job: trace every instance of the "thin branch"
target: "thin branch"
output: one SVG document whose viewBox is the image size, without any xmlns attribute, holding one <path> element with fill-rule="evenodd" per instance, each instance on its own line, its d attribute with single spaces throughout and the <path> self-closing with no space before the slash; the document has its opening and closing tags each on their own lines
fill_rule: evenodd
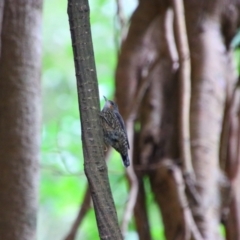
<svg viewBox="0 0 240 240">
<path fill-rule="evenodd" d="M 179 58 L 174 37 L 173 27 L 174 19 L 173 10 L 170 8 L 168 8 L 165 13 L 164 24 L 164 30 L 165 34 L 164 35 L 167 46 L 167 50 L 169 57 L 171 60 L 173 64 L 173 69 L 175 70 L 179 68 Z"/>
<path fill-rule="evenodd" d="M 140 175 L 137 175 L 138 179 L 138 183 L 139 187 L 137 199 L 134 209 L 134 216 L 136 225 L 136 229 L 138 233 L 139 239 L 140 240 L 152 240 L 150 231 L 148 215 L 147 211 L 146 200 L 146 193 L 144 185 L 144 180 L 143 182 L 142 174 L 138 174 Z"/>
<path fill-rule="evenodd" d="M 237 159 L 236 160 L 237 164 L 237 168 L 236 175 L 239 174 L 240 166 L 240 107 L 239 105 L 238 118 L 238 132 L 237 147 L 237 157 L 236 155 Z"/>
<path fill-rule="evenodd" d="M 78 229 L 85 216 L 89 210 L 91 206 L 91 197 L 89 188 L 87 185 L 86 193 L 85 191 L 83 202 L 82 201 L 81 206 L 77 217 L 72 226 L 70 231 L 64 239 L 65 240 L 74 240 L 76 236 L 77 232 Z"/>
<path fill-rule="evenodd" d="M 240 228 L 239 209 L 239 188 L 238 186 L 236 189 L 235 187 L 235 192 L 229 208 L 229 215 L 227 219 L 226 220 L 225 226 L 226 228 L 226 240 L 240 239 Z M 239 183 L 239 178 L 237 181 L 238 185 Z"/>
<path fill-rule="evenodd" d="M 180 130 L 180 145 L 181 159 L 183 163 L 183 168 L 186 173 L 192 174 L 194 173 L 193 169 L 191 156 L 190 135 L 190 116 L 189 118 L 190 112 L 190 107 L 191 87 L 190 82 L 191 84 L 190 71 L 190 56 L 187 36 L 185 22 L 184 6 L 182 0 L 172 0 L 173 5 L 173 9 L 175 17 L 176 33 L 177 47 L 179 55 L 180 65 L 180 107 L 179 105 L 180 111 L 180 120 L 179 124 Z"/>
<path fill-rule="evenodd" d="M 221 140 L 220 155 L 220 165 L 222 170 L 225 171 L 226 169 L 226 164 L 228 152 L 228 148 L 230 129 L 230 122 L 233 116 L 233 108 L 236 107 L 234 104 L 236 98 L 236 94 L 238 89 L 238 82 L 234 87 L 231 92 L 227 94 L 227 98 L 225 106 L 224 118 L 223 123 Z"/>
<path fill-rule="evenodd" d="M 143 98 L 145 94 L 145 93 L 150 85 L 153 78 L 152 78 L 148 75 L 151 74 L 159 63 L 159 58 L 157 58 L 150 66 L 148 70 L 148 72 L 149 74 L 145 74 L 147 75 L 143 76 L 139 86 L 135 95 L 135 97 L 131 105 L 130 110 L 125 118 L 127 123 L 127 121 L 135 121 Z"/>
<path fill-rule="evenodd" d="M 91 204 L 91 199 L 89 185 L 87 185 L 85 193 L 83 199 L 82 203 L 80 204 L 79 213 L 72 226 L 69 232 L 65 238 L 63 239 L 66 240 L 74 240 L 76 236 L 78 230 L 82 222 L 82 221 L 90 209 Z M 105 154 L 105 159 L 107 163 L 110 158 L 111 152 L 112 152 L 112 148 L 108 148 L 107 152 Z"/>
<path fill-rule="evenodd" d="M 185 186 L 183 176 L 179 168 L 170 160 L 166 159 L 166 160 L 162 162 L 162 167 L 166 168 L 165 172 L 166 171 L 171 174 L 175 183 L 175 187 L 176 187 L 175 191 L 177 192 L 177 200 L 182 209 L 183 218 L 184 220 L 185 230 L 183 235 L 181 239 L 185 239 L 186 240 L 190 239 L 199 240 L 203 240 L 203 239 L 194 220 L 191 210 L 188 205 L 188 202 L 186 198 L 185 191 Z"/>
<path fill-rule="evenodd" d="M 228 146 L 227 151 L 226 168 L 227 174 L 230 180 L 233 181 L 236 177 L 238 173 L 239 167 L 239 157 L 240 159 L 239 152 L 239 142 L 240 134 L 239 136 L 240 128 L 239 121 L 240 93 L 240 89 L 238 86 L 238 88 L 234 90 L 233 99 L 232 103 L 230 107 L 229 120 L 229 127 Z"/>
<path fill-rule="evenodd" d="M 136 173 L 137 176 L 138 180 L 138 186 L 139 186 L 137 198 L 134 208 L 134 215 L 136 227 L 136 229 L 138 233 L 139 240 L 152 240 L 149 224 L 148 214 L 146 200 L 146 192 L 143 179 L 143 175 L 142 172 Z M 140 162 L 140 153 L 137 148 L 134 147 L 134 155 L 133 159 L 134 163 L 134 171 L 136 172 L 135 169 L 136 164 Z M 138 132 L 134 132 L 134 141 L 138 139 L 139 138 L 139 134 Z M 135 146 L 137 145 L 139 144 L 135 144 Z"/>
<path fill-rule="evenodd" d="M 195 205 L 200 205 L 201 203 L 201 199 L 198 192 L 196 186 L 196 182 L 194 178 L 193 180 L 192 174 L 184 173 L 184 177 L 186 192 L 186 194 L 188 198 L 190 204 Z"/>
<path fill-rule="evenodd" d="M 119 56 L 119 54 L 120 46 L 124 39 L 125 39 L 127 30 L 127 20 L 125 14 L 124 16 L 124 12 L 122 2 L 121 0 L 116 0 L 116 5 L 117 9 L 115 19 L 115 26 L 114 28 L 115 32 L 114 37 L 115 45 Z"/>
<path fill-rule="evenodd" d="M 136 175 L 134 171 L 133 164 L 130 164 L 126 171 L 128 180 L 130 187 L 129 199 L 125 207 L 121 227 L 122 234 L 125 235 L 126 231 L 127 231 L 128 225 L 131 219 L 135 205 L 137 197 L 138 191 L 138 180 Z M 133 121 L 129 121 L 128 123 L 127 121 L 127 129 L 130 146 L 133 146 L 134 123 Z M 133 156 L 133 147 L 131 147 L 130 152 L 131 160 Z"/>
<path fill-rule="evenodd" d="M 229 100 L 227 101 L 226 106 L 223 126 L 221 143 L 220 154 L 220 159 L 221 169 L 228 172 L 227 173 L 227 174 L 230 180 L 233 180 L 237 174 L 239 167 L 240 150 L 239 147 L 240 138 L 238 133 L 240 130 L 239 120 L 236 118 L 239 118 L 240 91 L 239 85 L 238 87 L 239 82 L 234 88 L 231 96 Z M 231 149 L 233 148 L 234 150 Z M 230 168 L 228 167 L 231 166 Z"/>
<path fill-rule="evenodd" d="M 125 15 L 124 14 L 123 6 L 122 1 L 123 0 L 116 0 L 117 12 L 117 18 L 119 25 L 120 39 L 119 39 L 121 44 L 122 43 L 126 36 L 126 26 L 127 20 Z"/>
<path fill-rule="evenodd" d="M 133 159 L 133 147 L 134 139 L 133 141 L 134 127 L 134 122 L 137 116 L 138 111 L 145 93 L 151 82 L 150 79 L 154 79 L 149 77 L 149 74 L 146 74 L 143 78 L 137 91 L 129 112 L 125 119 L 127 127 L 127 131 L 129 139 L 130 147 L 131 145 L 129 156 L 130 154 L 131 159 Z M 123 235 L 126 233 L 129 222 L 131 220 L 136 202 L 138 193 L 138 180 L 133 167 L 133 164 L 130 164 L 130 165 L 127 169 L 126 173 L 130 188 L 129 199 L 125 208 L 122 221 L 121 228 Z M 156 59 L 152 65 L 149 68 L 148 72 L 151 73 L 157 65 L 158 63 L 158 59 Z"/>
<path fill-rule="evenodd" d="M 118 19 L 119 21 L 120 27 L 123 31 L 125 24 L 126 26 L 126 22 L 123 9 L 122 2 L 121 0 L 116 0 L 117 12 Z"/>
</svg>

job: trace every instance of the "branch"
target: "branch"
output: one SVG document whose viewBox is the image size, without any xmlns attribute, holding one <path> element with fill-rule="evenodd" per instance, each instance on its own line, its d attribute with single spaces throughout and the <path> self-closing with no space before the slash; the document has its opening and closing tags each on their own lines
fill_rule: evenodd
<svg viewBox="0 0 240 240">
<path fill-rule="evenodd" d="M 203 240 L 203 239 L 194 220 L 191 210 L 188 205 L 188 202 L 185 193 L 185 186 L 183 176 L 181 171 L 178 166 L 174 164 L 172 160 L 168 159 L 164 159 L 161 164 L 163 165 L 159 168 L 162 177 L 165 175 L 170 177 L 169 181 L 174 182 L 174 184 L 170 186 L 174 187 L 170 190 L 170 192 L 175 192 L 174 196 L 173 193 L 172 194 L 175 198 L 175 199 L 177 206 L 180 206 L 182 213 L 181 212 L 183 219 L 184 229 L 175 232 L 175 238 L 173 239 L 186 239 Z"/>
<path fill-rule="evenodd" d="M 82 201 L 81 206 L 77 217 L 70 231 L 64 239 L 65 240 L 74 240 L 76 236 L 78 228 L 85 216 L 89 210 L 91 205 L 91 197 L 89 188 L 88 185 L 84 196 L 83 203 Z"/>
<path fill-rule="evenodd" d="M 130 154 L 131 159 L 133 159 L 133 147 L 134 139 L 133 141 L 134 127 L 134 122 L 136 118 L 139 108 L 145 93 L 151 82 L 149 79 L 154 79 L 149 77 L 148 73 L 146 76 L 144 76 L 137 91 L 129 112 L 125 118 L 126 123 L 127 127 L 127 131 L 129 139 L 130 147 L 131 145 L 129 156 Z M 137 198 L 138 192 L 138 180 L 133 167 L 133 162 L 127 169 L 126 173 L 127 177 L 130 187 L 129 199 L 125 208 L 122 221 L 121 228 L 123 235 L 124 235 L 127 230 L 128 225 L 133 213 Z M 151 73 L 157 65 L 158 61 L 157 58 L 154 63 L 149 67 L 149 71 L 147 72 Z"/>
<path fill-rule="evenodd" d="M 142 76 L 142 81 L 141 81 L 137 91 L 135 95 L 135 97 L 131 105 L 130 110 L 127 115 L 125 119 L 126 119 L 126 122 L 131 121 L 135 121 L 137 116 L 138 111 L 145 93 L 150 85 L 153 78 L 149 77 L 149 76 L 159 64 L 159 58 L 152 63 L 148 70 L 148 74 L 146 74 L 143 78 Z"/>
<path fill-rule="evenodd" d="M 187 204 L 187 200 L 185 196 L 184 185 L 184 180 L 180 170 L 179 172 L 178 168 L 172 168 L 170 172 L 172 171 L 173 178 L 175 182 L 177 189 L 179 200 L 180 203 L 182 208 L 184 219 L 186 230 L 186 231 L 185 239 L 192 239 L 188 235 L 190 233 L 193 239 L 196 240 L 203 240 L 203 239 L 194 220 L 191 210 Z"/>
<path fill-rule="evenodd" d="M 126 20 L 123 12 L 123 8 L 121 0 L 116 0 L 117 11 L 117 15 L 119 22 L 121 30 L 123 30 L 126 24 Z"/>
<path fill-rule="evenodd" d="M 239 135 L 240 129 L 239 117 L 240 95 L 240 91 L 238 83 L 233 90 L 232 94 L 229 100 L 227 101 L 226 106 L 224 119 L 223 126 L 221 143 L 220 154 L 220 158 L 221 168 L 226 172 L 229 179 L 233 181 L 237 174 L 239 168 L 240 152 L 240 139 Z"/>
<path fill-rule="evenodd" d="M 138 193 L 138 180 L 136 175 L 134 171 L 133 164 L 130 164 L 130 165 L 126 170 L 127 177 L 130 187 L 129 199 L 125 207 L 121 227 L 122 233 L 124 236 L 126 232 L 128 227 L 129 222 L 131 219 L 135 205 Z M 129 121 L 128 123 L 127 121 L 127 130 L 129 141 L 130 146 L 131 146 L 130 152 L 131 160 L 133 157 L 133 133 L 134 125 L 133 127 L 134 122 L 133 121 Z"/>
<path fill-rule="evenodd" d="M 176 33 L 177 47 L 179 55 L 180 65 L 180 107 L 179 105 L 180 111 L 180 119 L 179 123 L 180 133 L 180 145 L 181 159 L 183 163 L 183 168 L 186 173 L 192 174 L 194 173 L 192 164 L 190 144 L 190 129 L 189 125 L 190 117 L 189 118 L 190 110 L 190 105 L 191 89 L 190 82 L 191 84 L 190 71 L 190 58 L 188 42 L 185 23 L 183 0 L 172 0 L 174 13 L 175 17 Z"/>
<path fill-rule="evenodd" d="M 127 20 L 124 14 L 122 3 L 122 1 L 120 0 L 116 0 L 116 5 L 117 9 L 115 19 L 115 32 L 114 37 L 116 48 L 118 52 L 118 56 L 119 54 L 119 49 L 120 45 L 123 41 L 125 39 L 127 30 L 126 26 Z"/>
<path fill-rule="evenodd" d="M 89 5 L 88 0 L 68 0 L 68 12 L 71 35 L 74 57 L 79 103 L 83 146 L 84 162 L 84 170 L 88 180 L 91 195 L 93 202 L 100 239 L 113 239 L 120 240 L 122 237 L 118 223 L 117 215 L 113 200 L 108 178 L 107 167 L 104 160 L 103 149 L 103 136 L 102 129 L 100 125 L 99 116 L 100 108 L 98 87 L 92 42 L 89 15 Z"/>
<path fill-rule="evenodd" d="M 149 224 L 147 212 L 146 203 L 146 194 L 145 192 L 143 179 L 139 177 L 138 179 L 139 183 L 139 189 L 137 199 L 134 210 L 135 219 L 137 231 L 139 236 L 139 240 L 149 240 L 153 239 L 151 237 Z"/>
<path fill-rule="evenodd" d="M 64 239 L 65 240 L 74 240 L 76 236 L 78 228 L 79 228 L 82 222 L 82 221 L 90 209 L 91 201 L 89 186 L 88 184 L 83 198 L 83 202 L 80 204 L 80 208 L 79 213 L 72 226 L 69 233 L 67 235 Z M 108 149 L 105 155 L 106 162 L 108 162 L 109 158 L 111 154 L 112 148 L 108 148 Z"/>
</svg>

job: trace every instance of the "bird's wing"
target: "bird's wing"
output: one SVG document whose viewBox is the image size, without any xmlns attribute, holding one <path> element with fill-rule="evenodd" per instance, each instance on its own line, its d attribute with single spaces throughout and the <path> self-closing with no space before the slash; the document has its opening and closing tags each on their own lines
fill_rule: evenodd
<svg viewBox="0 0 240 240">
<path fill-rule="evenodd" d="M 126 135 L 128 147 L 129 150 L 130 148 L 130 147 L 128 139 L 127 133 L 123 119 L 119 112 L 115 112 L 116 116 L 120 123 L 120 124 Z"/>
<path fill-rule="evenodd" d="M 100 117 L 102 117 L 102 119 L 104 119 L 108 126 L 112 129 L 114 129 L 114 126 L 110 123 L 112 122 L 109 122 L 107 118 L 106 118 L 102 112 L 99 113 Z"/>
</svg>

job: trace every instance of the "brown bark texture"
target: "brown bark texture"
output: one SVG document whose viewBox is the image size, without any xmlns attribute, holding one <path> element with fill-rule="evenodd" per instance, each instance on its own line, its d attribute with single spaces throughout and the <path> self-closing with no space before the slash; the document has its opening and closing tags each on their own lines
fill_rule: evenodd
<svg viewBox="0 0 240 240">
<path fill-rule="evenodd" d="M 79 108 L 81 119 L 81 125 L 83 146 L 84 162 L 84 169 L 88 182 L 97 222 L 100 239 L 113 239 L 118 240 L 122 239 L 122 235 L 118 223 L 117 215 L 113 200 L 107 173 L 107 168 L 103 152 L 104 148 L 103 139 L 103 135 L 99 117 L 100 109 L 99 95 L 96 71 L 92 41 L 89 14 L 90 12 L 88 0 L 68 0 L 68 14 L 73 50 L 76 76 L 79 102 Z M 69 235 L 70 240 L 73 237 Z"/>
<path fill-rule="evenodd" d="M 227 1 L 221 0 L 206 1 L 188 0 L 183 1 L 177 0 L 141 0 L 132 16 L 128 33 L 121 46 L 116 72 L 116 98 L 119 108 L 127 123 L 132 121 L 140 125 L 140 129 L 131 129 L 139 136 L 133 143 L 134 150 L 133 159 L 134 169 L 138 179 L 139 187 L 134 215 L 140 239 L 151 239 L 148 230 L 144 230 L 141 226 L 149 227 L 144 200 L 144 189 L 142 185 L 142 176 L 149 177 L 155 200 L 160 209 L 165 229 L 166 239 L 220 239 L 224 238 L 219 231 L 220 222 L 223 222 L 227 233 L 226 239 L 240 239 L 239 214 L 240 207 L 239 200 L 239 147 L 240 138 L 239 115 L 239 96 L 236 73 L 233 67 L 233 50 L 230 44 L 232 39 L 240 25 L 240 0 Z M 137 93 L 142 83 L 148 77 L 149 84 L 141 99 L 138 99 L 140 107 L 132 120 L 131 107 L 137 97 Z M 138 211 L 140 205 L 144 212 Z"/>
<path fill-rule="evenodd" d="M 38 205 L 37 203 L 38 195 L 38 174 L 40 142 L 40 81 L 41 59 L 41 42 L 42 4 L 41 0 L 13 0 L 9 1 L 1 1 L 0 6 L 0 69 L 0 190 L 0 239 L 9 240 L 32 240 L 36 238 L 36 221 Z"/>
</svg>

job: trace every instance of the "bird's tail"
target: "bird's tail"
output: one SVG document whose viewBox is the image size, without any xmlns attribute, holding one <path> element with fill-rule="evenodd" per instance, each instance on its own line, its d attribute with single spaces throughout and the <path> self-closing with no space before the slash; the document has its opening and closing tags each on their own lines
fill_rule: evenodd
<svg viewBox="0 0 240 240">
<path fill-rule="evenodd" d="M 130 161 L 128 155 L 125 155 L 121 154 L 121 155 L 123 162 L 124 166 L 127 167 L 130 165 Z"/>
</svg>

